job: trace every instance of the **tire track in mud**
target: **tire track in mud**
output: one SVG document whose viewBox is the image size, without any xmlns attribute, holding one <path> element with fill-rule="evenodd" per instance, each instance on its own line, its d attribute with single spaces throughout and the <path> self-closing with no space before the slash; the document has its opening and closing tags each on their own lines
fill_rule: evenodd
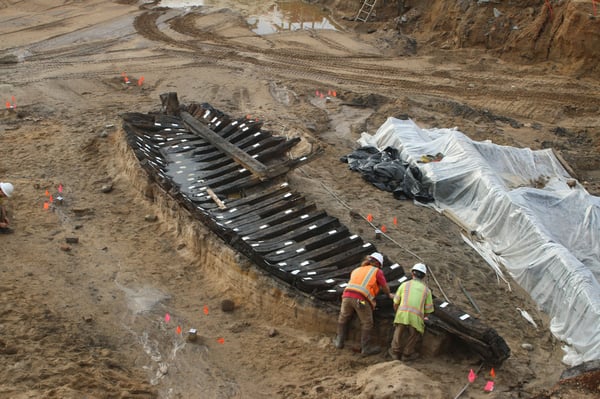
<svg viewBox="0 0 600 399">
<path fill-rule="evenodd" d="M 309 31 L 311 38 L 312 38 L 324 44 L 329 48 L 341 51 L 348 53 L 351 53 L 351 49 L 348 48 L 334 41 L 324 37 L 323 36 L 319 34 L 317 30 L 311 30 Z M 372 54 L 371 57 L 375 57 Z"/>
<path fill-rule="evenodd" d="M 153 11 L 149 12 L 145 12 L 138 16 L 134 20 L 134 27 L 137 32 L 149 40 L 170 44 L 181 47 L 189 47 L 183 43 L 172 38 L 161 31 L 157 25 L 157 21 L 160 16 L 164 15 L 165 11 Z"/>
<path fill-rule="evenodd" d="M 469 76 L 455 80 L 452 84 L 446 84 L 431 76 L 425 76 L 429 81 L 423 81 L 423 74 L 415 73 L 403 68 L 379 68 L 357 63 L 345 63 L 340 58 L 314 64 L 315 60 L 305 60 L 301 58 L 295 58 L 290 55 L 277 55 L 262 61 L 255 58 L 246 58 L 245 61 L 250 63 L 264 71 L 268 71 L 281 76 L 295 77 L 300 76 L 307 80 L 321 82 L 325 80 L 339 84 L 356 85 L 362 85 L 367 89 L 377 87 L 391 95 L 401 96 L 409 93 L 457 99 L 462 101 L 467 100 L 485 100 L 491 98 L 495 104 L 500 100 L 510 103 L 516 100 L 524 104 L 522 109 L 518 109 L 519 114 L 528 114 L 531 107 L 541 108 L 542 105 L 551 106 L 563 106 L 566 101 L 578 105 L 581 109 L 586 109 L 598 99 L 592 93 L 586 94 L 581 93 L 537 91 L 526 88 L 517 93 L 503 82 L 501 87 L 491 87 L 487 78 L 476 80 Z M 477 82 L 476 86 L 483 87 L 483 90 L 467 89 L 472 82 Z M 461 86 L 456 80 L 463 81 L 462 87 L 467 88 L 462 92 L 457 92 L 457 87 Z M 491 102 L 485 102 L 484 107 Z"/>
<path fill-rule="evenodd" d="M 216 33 L 217 30 L 223 27 L 219 24 L 215 24 L 206 26 L 202 29 L 196 28 L 196 21 L 200 18 L 206 17 L 206 15 L 202 15 L 190 13 L 183 16 L 174 18 L 170 23 L 171 29 L 183 35 L 191 36 L 195 40 L 204 40 L 213 42 L 222 45 L 230 45 L 232 41 Z M 358 58 L 366 57 L 380 58 L 375 55 L 360 55 L 356 56 L 350 49 L 320 35 L 317 30 L 306 30 L 311 38 L 321 42 L 329 48 L 344 52 L 349 55 L 343 58 Z M 293 54 L 302 54 L 303 58 L 311 59 L 328 58 L 310 51 L 296 49 Z M 286 50 L 271 50 L 258 47 L 247 45 L 242 50 L 255 52 L 278 53 Z M 253 36 L 260 38 L 273 46 L 272 42 L 265 37 L 252 33 Z"/>
<path fill-rule="evenodd" d="M 154 42 L 169 44 L 175 49 L 194 50 L 194 58 L 216 63 L 225 68 L 232 68 L 232 61 L 241 63 L 243 69 L 252 66 L 275 75 L 317 82 L 325 80 L 337 84 L 359 85 L 367 89 L 377 87 L 393 95 L 412 93 L 468 100 L 488 97 L 491 92 L 495 99 L 510 103 L 516 101 L 514 90 L 510 90 L 510 84 L 503 82 L 502 87 L 492 87 L 486 76 L 477 79 L 477 75 L 466 73 L 451 73 L 452 84 L 444 84 L 447 77 L 430 74 L 423 81 L 424 71 L 414 72 L 406 68 L 395 67 L 381 64 L 387 58 L 371 55 L 331 56 L 321 51 L 317 52 L 300 49 L 267 49 L 236 43 L 212 30 L 199 29 L 195 25 L 196 19 L 206 15 L 190 13 L 172 18 L 168 23 L 175 32 L 191 37 L 189 41 L 177 40 L 160 30 L 157 20 L 166 13 L 162 9 L 143 12 L 134 19 L 134 29 L 144 37 Z M 53 60 L 36 65 L 35 69 L 44 72 L 79 63 L 114 63 L 115 59 L 107 60 L 67 61 L 66 59 L 97 54 L 99 49 L 105 50 L 123 38 L 116 38 L 100 43 L 86 43 L 64 50 L 53 50 L 32 56 L 31 61 Z M 527 100 L 534 100 L 539 104 L 540 96 L 545 104 L 563 104 L 565 99 L 574 104 L 588 104 L 597 100 L 592 96 L 579 92 L 574 94 L 562 90 L 560 97 L 553 93 L 542 93 L 525 89 L 518 93 L 518 101 L 525 105 L 517 112 L 526 116 L 530 111 Z M 60 77 L 70 79 L 112 74 L 112 72 L 74 73 Z M 344 46 L 336 46 L 335 42 L 321 37 L 315 33 L 310 36 L 324 43 L 327 47 L 345 51 Z M 457 82 L 463 82 L 465 88 L 472 84 L 484 90 L 467 90 L 457 94 Z M 165 49 L 162 55 L 136 58 L 140 62 L 158 57 L 167 57 L 177 51 Z M 18 82 L 30 83 L 52 78 L 34 78 L 32 73 L 29 78 Z M 187 63 L 173 67 L 178 69 L 186 67 Z"/>
<path fill-rule="evenodd" d="M 521 88 L 517 95 L 506 81 L 493 83 L 489 77 L 466 73 L 452 73 L 453 84 L 444 84 L 442 79 L 431 74 L 427 75 L 425 80 L 423 71 L 414 72 L 406 68 L 381 65 L 382 60 L 390 59 L 372 55 L 331 56 L 321 51 L 310 51 L 302 49 L 266 49 L 248 45 L 242 45 L 215 32 L 197 28 L 194 24 L 196 18 L 206 16 L 192 13 L 171 19 L 170 27 L 180 34 L 190 36 L 190 41 L 183 42 L 172 38 L 160 30 L 156 23 L 159 13 L 152 11 L 140 15 L 136 20 L 136 31 L 148 39 L 198 51 L 209 56 L 223 67 L 231 67 L 232 61 L 251 66 L 280 77 L 300 78 L 310 83 L 327 81 L 340 85 L 358 85 L 370 89 L 377 87 L 391 95 L 403 95 L 410 93 L 453 99 L 460 101 L 477 101 L 482 107 L 518 103 L 517 108 L 510 111 L 522 115 L 529 115 L 533 107 L 540 109 L 548 107 L 562 106 L 567 101 L 584 110 L 599 99 L 590 92 L 581 92 L 567 87 L 558 92 L 538 91 L 531 87 Z M 310 36 L 325 44 L 329 48 L 343 51 L 347 49 L 315 34 Z M 467 90 L 471 85 L 482 88 L 481 90 Z M 464 86 L 464 91 L 456 90 Z"/>
<path fill-rule="evenodd" d="M 350 52 L 345 47 L 328 38 L 323 38 L 316 32 L 311 33 L 311 38 L 324 44 L 324 48 L 319 50 L 266 48 L 243 44 L 219 34 L 218 30 L 221 25 L 210 24 L 211 29 L 196 27 L 197 18 L 207 18 L 205 14 L 189 13 L 173 17 L 165 22 L 172 31 L 190 40 L 177 39 L 162 31 L 159 25 L 159 18 L 165 15 L 165 10 L 142 11 L 132 22 L 136 33 L 153 42 L 169 45 L 150 56 L 124 56 L 125 63 L 144 63 L 144 69 L 150 71 L 163 70 L 161 66 L 152 69 L 152 59 L 173 57 L 174 61 L 170 69 L 184 69 L 199 63 L 217 65 L 221 68 L 233 70 L 239 69 L 254 70 L 277 77 L 299 80 L 309 85 L 336 84 L 362 88 L 366 91 L 379 91 L 390 97 L 401 97 L 407 94 L 415 94 L 474 104 L 479 107 L 500 110 L 495 112 L 516 114 L 522 117 L 534 117 L 544 115 L 544 109 L 556 109 L 557 116 L 567 101 L 579 114 L 586 115 L 597 111 L 598 99 L 584 83 L 555 83 L 556 91 L 550 92 L 547 84 L 536 84 L 535 78 L 543 83 L 544 77 L 520 76 L 504 74 L 504 80 L 496 82 L 493 75 L 484 71 L 458 70 L 437 70 L 434 65 L 428 70 L 411 71 L 410 66 L 398 66 L 388 65 L 395 59 L 371 54 L 350 54 L 346 56 L 334 56 L 327 54 L 329 49 Z M 17 69 L 10 80 L 17 85 L 55 79 L 81 79 L 114 76 L 119 71 L 71 72 L 52 76 L 51 72 L 80 64 L 112 65 L 120 61 L 115 58 L 95 59 L 91 58 L 119 43 L 124 37 L 117 37 L 91 43 L 75 44 L 66 48 L 43 51 L 26 58 L 30 65 L 26 78 Z M 276 46 L 269 40 L 263 39 L 270 47 Z"/>
<path fill-rule="evenodd" d="M 93 71 L 64 73 L 64 69 L 70 67 L 77 67 L 83 65 L 93 65 L 97 66 L 106 65 L 112 66 L 120 61 L 114 58 L 102 60 L 68 60 L 48 61 L 52 57 L 44 57 L 42 61 L 28 61 L 29 64 L 27 70 L 22 72 L 16 71 L 11 75 L 5 74 L 6 80 L 11 82 L 13 86 L 21 86 L 39 82 L 57 80 L 92 79 L 113 77 L 117 77 L 122 72 L 114 69 Z M 165 66 L 159 65 L 153 67 L 151 62 L 160 59 L 168 59 L 172 56 L 165 54 L 147 56 L 132 58 L 128 56 L 123 58 L 123 61 L 130 64 L 133 62 L 143 65 L 143 71 L 163 71 Z M 168 68 L 171 70 L 190 68 L 189 65 L 175 65 Z M 55 76 L 47 76 L 54 71 L 60 72 Z"/>
</svg>

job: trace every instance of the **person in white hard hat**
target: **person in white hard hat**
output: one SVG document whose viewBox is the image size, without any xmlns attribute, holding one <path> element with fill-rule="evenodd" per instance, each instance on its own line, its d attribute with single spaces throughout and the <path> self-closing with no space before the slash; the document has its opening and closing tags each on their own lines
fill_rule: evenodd
<svg viewBox="0 0 600 399">
<path fill-rule="evenodd" d="M 376 297 L 380 289 L 392 299 L 395 295 L 391 293 L 382 270 L 384 259 L 382 254 L 375 252 L 365 257 L 360 265 L 351 272 L 350 280 L 344 290 L 342 297 L 342 302 L 340 312 L 338 319 L 337 334 L 334 340 L 334 344 L 336 348 L 341 349 L 344 347 L 344 342 L 346 337 L 348 324 L 354 313 L 356 313 L 361 323 L 361 354 L 364 356 L 372 355 L 380 352 L 381 348 L 377 346 L 371 345 L 371 337 L 373 326 L 373 311 L 376 305 Z"/>
<path fill-rule="evenodd" d="M 10 233 L 13 231 L 9 228 L 10 222 L 8 218 L 6 208 L 4 205 L 4 199 L 12 196 L 14 189 L 12 183 L 0 182 L 0 233 L 7 234 L 5 233 Z"/>
<path fill-rule="evenodd" d="M 428 288 L 423 280 L 427 273 L 427 269 L 424 263 L 417 263 L 411 268 L 412 279 L 405 282 L 400 285 L 395 295 L 394 302 L 395 317 L 394 322 L 395 327 L 392 342 L 388 354 L 395 360 L 409 361 L 418 358 L 419 354 L 417 350 L 417 346 L 424 332 L 425 326 L 424 320 L 427 314 L 433 313 L 434 309 L 431 290 Z M 401 340 L 405 332 L 407 335 L 406 341 L 402 350 Z"/>
</svg>

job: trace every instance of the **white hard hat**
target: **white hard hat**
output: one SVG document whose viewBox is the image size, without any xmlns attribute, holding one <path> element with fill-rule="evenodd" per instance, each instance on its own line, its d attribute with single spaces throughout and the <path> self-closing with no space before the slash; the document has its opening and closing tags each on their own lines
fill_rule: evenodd
<svg viewBox="0 0 600 399">
<path fill-rule="evenodd" d="M 0 189 L 4 194 L 7 197 L 11 197 L 12 193 L 13 193 L 14 189 L 13 185 L 10 183 L 0 182 Z"/>
<path fill-rule="evenodd" d="M 411 271 L 418 271 L 424 274 L 428 273 L 427 272 L 427 269 L 425 264 L 421 263 L 417 263 L 412 267 Z"/>
<path fill-rule="evenodd" d="M 378 253 L 379 252 L 375 252 L 371 254 L 370 253 L 369 257 L 374 259 L 378 261 L 381 266 L 383 266 L 384 259 L 382 254 Z"/>
</svg>

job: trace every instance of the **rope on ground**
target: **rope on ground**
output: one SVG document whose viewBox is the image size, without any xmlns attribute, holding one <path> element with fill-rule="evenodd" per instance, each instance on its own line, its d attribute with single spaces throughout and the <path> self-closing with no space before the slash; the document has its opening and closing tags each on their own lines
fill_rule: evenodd
<svg viewBox="0 0 600 399">
<path fill-rule="evenodd" d="M 454 399 L 458 399 L 467 389 L 471 383 L 469 381 L 457 394 L 454 398 Z M 483 363 L 481 363 L 479 368 L 478 369 L 475 373 L 477 376 L 481 370 L 483 366 Z"/>
<path fill-rule="evenodd" d="M 487 253 L 483 250 L 477 245 L 468 237 L 466 235 L 462 234 L 463 241 L 466 243 L 480 255 L 488 265 L 492 268 L 496 275 L 498 284 L 500 284 L 500 279 L 506 283 L 509 291 L 513 291 L 512 290 L 510 283 L 505 277 L 500 266 L 502 265 L 499 257 L 493 255 L 493 253 Z M 507 269 L 504 265 L 503 268 Z"/>
<path fill-rule="evenodd" d="M 381 234 L 392 242 L 394 243 L 403 250 L 409 253 L 422 262 L 425 263 L 425 261 L 419 256 L 413 252 L 403 247 L 396 241 L 385 233 L 382 232 Z M 440 284 L 435 276 L 435 275 L 431 266 L 432 265 L 428 265 L 429 273 L 431 275 L 439 289 L 446 301 L 450 303 L 451 302 L 445 293 Z M 375 228 L 376 228 L 374 225 L 365 218 L 364 218 L 369 224 Z"/>
<path fill-rule="evenodd" d="M 420 256 L 406 248 L 382 231 L 381 233 L 383 236 L 392 242 L 404 251 L 410 254 L 423 263 L 424 261 Z M 343 206 L 347 209 L 354 212 L 350 206 L 349 206 L 340 198 L 324 184 L 321 182 L 322 187 L 329 193 Z M 434 274 L 432 269 L 429 264 L 429 274 L 431 275 L 443 296 L 448 303 L 451 303 Z M 377 231 L 380 232 L 381 230 L 371 222 L 364 216 L 359 213 L 355 213 L 358 215 Z M 311 176 L 304 171 L 300 170 L 305 176 L 311 178 Z"/>
<path fill-rule="evenodd" d="M 461 282 L 459 278 L 458 280 L 458 283 L 461 289 L 471 304 L 478 313 L 481 314 L 481 311 L 477 304 L 468 292 L 464 287 Z"/>
</svg>

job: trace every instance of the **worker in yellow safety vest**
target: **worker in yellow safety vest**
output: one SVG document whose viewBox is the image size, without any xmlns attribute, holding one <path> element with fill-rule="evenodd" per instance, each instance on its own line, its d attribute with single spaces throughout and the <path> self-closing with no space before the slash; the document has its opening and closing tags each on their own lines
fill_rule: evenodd
<svg viewBox="0 0 600 399">
<path fill-rule="evenodd" d="M 422 335 L 425 329 L 425 325 L 424 321 L 427 314 L 433 313 L 434 309 L 431 290 L 428 288 L 423 280 L 427 272 L 426 266 L 422 263 L 417 263 L 411 268 L 412 279 L 400 285 L 395 295 L 394 302 L 395 317 L 394 322 L 395 327 L 391 347 L 387 353 L 395 360 L 409 361 L 418 358 L 419 354 L 417 350 L 417 346 Z M 400 342 L 406 331 L 407 337 L 402 352 Z"/>
<path fill-rule="evenodd" d="M 354 269 L 351 273 L 350 279 L 342 295 L 342 302 L 340 312 L 338 319 L 337 334 L 334 340 L 335 347 L 339 349 L 343 349 L 347 331 L 347 326 L 354 313 L 356 313 L 361 323 L 361 355 L 366 356 L 381 352 L 381 347 L 371 345 L 371 337 L 373 326 L 373 311 L 376 305 L 375 298 L 381 289 L 387 295 L 393 300 L 394 294 L 391 293 L 382 270 L 384 259 L 382 254 L 375 252 L 370 255 L 366 256 L 360 266 Z"/>
</svg>

